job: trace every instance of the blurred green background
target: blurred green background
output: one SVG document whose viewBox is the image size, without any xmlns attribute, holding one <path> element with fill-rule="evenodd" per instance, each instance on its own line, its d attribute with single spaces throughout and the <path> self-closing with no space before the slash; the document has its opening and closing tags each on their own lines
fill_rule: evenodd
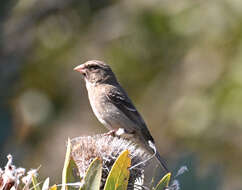
<svg viewBox="0 0 242 190">
<path fill-rule="evenodd" d="M 160 152 L 166 159 L 170 168 L 175 172 L 181 165 L 188 165 L 189 171 L 180 177 L 181 189 L 192 190 L 226 190 L 242 190 L 242 0 L 205 0 L 201 1 L 187 0 L 84 0 L 2 0 L 0 4 L 0 164 L 5 166 L 7 153 L 12 153 L 17 165 L 35 168 L 42 164 L 40 171 L 41 176 L 50 176 L 53 183 L 59 181 L 64 159 L 66 138 L 106 132 L 105 128 L 97 121 L 90 108 L 84 84 L 79 74 L 73 71 L 73 67 L 91 59 L 100 59 L 110 64 L 123 86 L 135 103 L 146 121 L 156 141 Z"/>
</svg>

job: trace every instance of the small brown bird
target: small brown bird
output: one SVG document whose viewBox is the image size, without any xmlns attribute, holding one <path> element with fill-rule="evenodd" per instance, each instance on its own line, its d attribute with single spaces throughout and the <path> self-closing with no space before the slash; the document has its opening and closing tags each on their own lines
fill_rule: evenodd
<svg viewBox="0 0 242 190">
<path fill-rule="evenodd" d="M 99 121 L 112 132 L 115 132 L 115 134 L 122 135 L 136 142 L 146 149 L 149 152 L 153 154 L 154 153 L 156 157 L 167 172 L 169 172 L 163 160 L 160 156 L 156 149 L 154 144 L 154 140 L 149 131 L 144 121 L 139 113 L 126 93 L 117 80 L 109 65 L 108 65 L 101 61 L 96 60 L 92 60 L 84 63 L 74 68 L 74 70 L 79 71 L 84 77 L 88 94 L 89 100 L 94 113 Z"/>
</svg>

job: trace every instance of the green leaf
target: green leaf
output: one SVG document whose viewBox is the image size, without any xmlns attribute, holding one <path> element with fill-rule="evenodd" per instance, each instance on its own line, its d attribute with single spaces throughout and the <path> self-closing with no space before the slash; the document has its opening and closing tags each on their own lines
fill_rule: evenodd
<svg viewBox="0 0 242 190">
<path fill-rule="evenodd" d="M 69 187 L 65 184 L 69 183 L 77 181 L 75 179 L 75 175 L 74 177 L 73 172 L 74 168 L 78 168 L 77 167 L 74 161 L 71 156 L 71 143 L 69 138 L 68 138 L 66 154 L 65 159 L 64 165 L 62 173 L 62 186 L 61 190 L 75 189 L 70 186 Z"/>
<path fill-rule="evenodd" d="M 34 190 L 41 190 L 39 186 L 39 184 L 35 175 L 32 175 L 32 181 Z"/>
<path fill-rule="evenodd" d="M 170 181 L 171 173 L 167 173 L 159 182 L 156 187 L 155 190 L 164 190 L 166 186 L 167 188 L 168 186 Z"/>
<path fill-rule="evenodd" d="M 49 188 L 49 177 L 47 178 L 46 179 L 43 184 L 42 189 L 43 190 L 48 190 Z"/>
<path fill-rule="evenodd" d="M 102 163 L 101 159 L 97 158 L 93 160 L 88 169 L 84 178 L 84 183 L 82 187 L 81 186 L 81 190 L 99 190 L 100 188 L 101 179 L 102 173 Z"/>
<path fill-rule="evenodd" d="M 130 173 L 128 169 L 131 165 L 131 160 L 129 156 L 129 152 L 128 150 L 124 150 L 119 156 L 112 167 L 112 168 L 109 174 L 105 185 L 104 190 L 125 190 L 127 189 L 128 181 Z"/>
</svg>

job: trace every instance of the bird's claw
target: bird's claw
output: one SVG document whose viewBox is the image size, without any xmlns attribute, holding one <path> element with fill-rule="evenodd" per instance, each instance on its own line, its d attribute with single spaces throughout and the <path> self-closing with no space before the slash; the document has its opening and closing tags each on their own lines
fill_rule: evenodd
<svg viewBox="0 0 242 190">
<path fill-rule="evenodd" d="M 115 130 L 110 130 L 109 132 L 104 134 L 104 135 L 109 136 L 114 136 L 115 138 L 115 136 L 119 137 L 123 136 L 127 134 L 124 128 L 120 128 Z"/>
<path fill-rule="evenodd" d="M 129 133 L 123 128 L 119 128 L 115 133 L 116 136 L 121 137 L 126 139 L 130 139 L 134 137 L 134 133 L 130 133 L 129 131 Z"/>
<path fill-rule="evenodd" d="M 103 135 L 108 136 L 114 136 L 112 137 L 116 136 L 116 131 L 118 130 L 111 130 Z"/>
</svg>

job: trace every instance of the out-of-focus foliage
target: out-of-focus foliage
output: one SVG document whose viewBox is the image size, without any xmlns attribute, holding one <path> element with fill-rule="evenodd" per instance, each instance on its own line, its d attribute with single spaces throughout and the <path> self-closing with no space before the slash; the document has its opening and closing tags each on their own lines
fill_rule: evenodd
<svg viewBox="0 0 242 190">
<path fill-rule="evenodd" d="M 42 1 L 30 0 L 9 1 L 3 0 L 0 5 L 0 109 L 0 150 L 3 155 L 13 151 L 18 160 L 22 159 L 30 165 L 38 167 L 40 163 L 47 167 L 41 169 L 47 174 L 51 172 L 60 172 L 63 160 L 56 160 L 57 155 L 64 155 L 61 144 L 69 136 L 77 136 L 100 131 L 102 127 L 96 121 L 89 107 L 83 83 L 78 75 L 71 71 L 73 67 L 89 59 L 101 59 L 110 64 L 122 84 L 136 104 L 147 123 L 155 139 L 161 153 L 166 157 L 171 168 L 184 157 L 192 152 L 199 161 L 195 167 L 188 170 L 193 172 L 197 168 L 197 173 L 193 176 L 198 181 L 209 175 L 210 167 L 216 165 L 215 173 L 222 175 L 213 189 L 237 189 L 241 187 L 242 149 L 242 59 L 241 54 L 242 48 L 242 2 L 238 0 L 220 0 L 208 1 L 178 0 L 166 1 L 155 0 L 151 1 L 139 0 L 128 1 L 94 0 L 71 1 L 59 0 L 46 0 Z M 205 180 L 199 188 L 208 187 L 209 180 Z M 186 166 L 194 160 L 184 160 Z"/>
</svg>

